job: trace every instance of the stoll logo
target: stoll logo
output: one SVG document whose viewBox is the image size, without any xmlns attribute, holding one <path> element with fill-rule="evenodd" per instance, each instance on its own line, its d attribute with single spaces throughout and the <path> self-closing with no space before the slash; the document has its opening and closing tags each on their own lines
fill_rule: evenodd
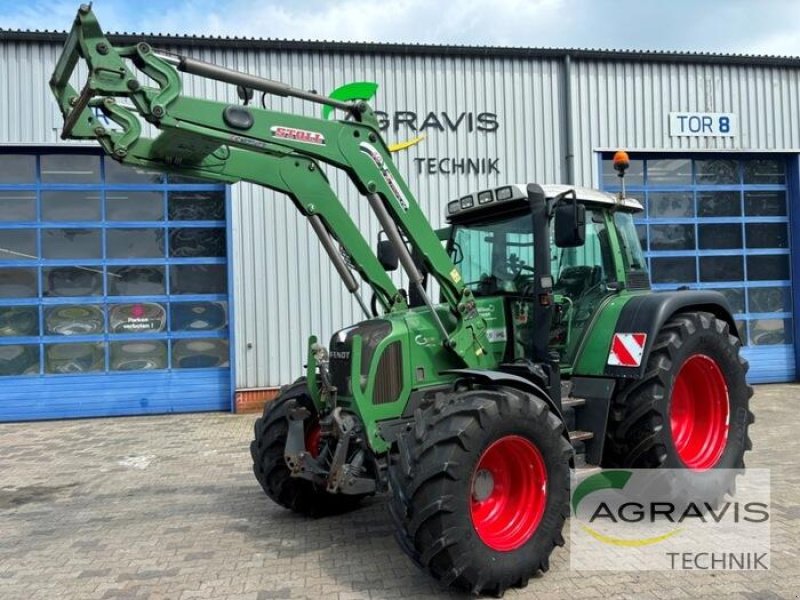
<svg viewBox="0 0 800 600">
<path fill-rule="evenodd" d="M 432 110 L 422 113 L 411 110 L 404 109 L 390 112 L 378 110 L 374 111 L 381 131 L 386 133 L 390 128 L 395 135 L 400 135 L 401 129 L 413 132 L 414 136 L 388 145 L 390 152 L 398 152 L 414 147 L 424 140 L 428 132 L 455 133 L 459 132 L 493 134 L 499 130 L 500 126 L 498 115 L 492 112 L 460 111 L 456 113 Z M 412 158 L 418 174 L 437 175 L 500 174 L 500 159 L 483 157 L 449 157 L 418 157 Z M 349 83 L 335 89 L 329 94 L 330 98 L 347 102 L 363 100 L 370 101 L 375 97 L 379 86 L 376 82 L 363 81 Z M 322 109 L 322 118 L 327 119 L 333 115 L 333 107 L 325 105 Z"/>
<path fill-rule="evenodd" d="M 770 525 L 769 472 L 764 470 L 711 469 L 703 471 L 661 468 L 657 469 L 614 469 L 600 471 L 574 483 L 571 497 L 570 558 L 572 568 L 580 570 L 761 570 L 769 568 Z"/>
<path fill-rule="evenodd" d="M 322 133 L 304 130 L 295 128 L 278 126 L 273 126 L 270 131 L 274 137 L 277 137 L 315 145 L 325 145 L 325 138 Z"/>
</svg>

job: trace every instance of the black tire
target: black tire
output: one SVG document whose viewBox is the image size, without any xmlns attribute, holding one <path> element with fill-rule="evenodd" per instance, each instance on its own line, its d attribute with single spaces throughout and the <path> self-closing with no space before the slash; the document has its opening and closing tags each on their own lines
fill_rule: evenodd
<svg viewBox="0 0 800 600">
<path fill-rule="evenodd" d="M 740 471 L 744 469 L 744 453 L 752 448 L 747 429 L 755 419 L 749 409 L 749 401 L 753 393 L 745 378 L 749 363 L 740 356 L 741 342 L 736 336 L 732 335 L 726 322 L 707 312 L 689 312 L 676 314 L 663 326 L 657 337 L 647 363 L 646 376 L 622 390 L 612 405 L 606 448 L 604 466 L 635 468 L 655 468 L 688 469 L 675 445 L 669 411 L 673 401 L 673 385 L 678 374 L 690 358 L 699 355 L 709 358 L 716 364 L 726 384 L 730 419 L 727 436 L 721 454 L 713 464 L 697 472 L 693 479 L 704 483 L 708 497 L 720 498 L 727 492 L 732 491 L 733 479 L 713 476 L 713 469 L 726 469 Z"/>
<path fill-rule="evenodd" d="M 306 381 L 302 379 L 283 389 L 277 398 L 265 407 L 263 416 L 256 420 L 254 428 L 255 437 L 250 446 L 254 473 L 258 481 L 268 497 L 278 504 L 300 514 L 316 517 L 342 513 L 356 508 L 364 496 L 332 494 L 308 480 L 292 477 L 284 459 L 284 450 L 288 433 L 287 404 L 292 398 L 312 412 L 312 417 L 306 420 L 307 427 L 313 423 L 316 417 L 316 411 L 309 395 Z"/>
<path fill-rule="evenodd" d="M 555 546 L 563 544 L 562 529 L 569 510 L 571 445 L 564 436 L 563 424 L 549 409 L 547 403 L 541 399 L 512 388 L 491 388 L 441 394 L 431 406 L 415 413 L 415 427 L 400 437 L 396 454 L 389 466 L 390 510 L 395 526 L 395 536 L 402 549 L 420 566 L 445 585 L 475 594 L 488 593 L 500 596 L 509 587 L 524 587 L 532 575 L 549 570 L 549 558 Z M 470 508 L 474 473 L 485 450 L 496 441 L 509 436 L 526 438 L 540 451 L 547 474 L 547 492 L 542 516 L 531 536 L 519 547 L 510 551 L 496 551 L 484 543 L 473 524 Z"/>
</svg>

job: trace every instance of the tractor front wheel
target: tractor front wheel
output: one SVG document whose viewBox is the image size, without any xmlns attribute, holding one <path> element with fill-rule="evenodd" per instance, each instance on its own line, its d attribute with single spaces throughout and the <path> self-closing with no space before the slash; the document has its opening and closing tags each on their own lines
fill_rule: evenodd
<svg viewBox="0 0 800 600">
<path fill-rule="evenodd" d="M 487 593 L 500 595 L 509 587 L 524 587 L 530 577 L 549 568 L 549 557 L 556 545 L 563 545 L 562 528 L 568 512 L 571 446 L 563 434 L 563 426 L 544 400 L 512 388 L 492 388 L 442 394 L 428 409 L 416 411 L 414 429 L 399 437 L 397 454 L 389 466 L 390 505 L 399 544 L 416 563 L 446 585 L 476 594 Z"/>
</svg>

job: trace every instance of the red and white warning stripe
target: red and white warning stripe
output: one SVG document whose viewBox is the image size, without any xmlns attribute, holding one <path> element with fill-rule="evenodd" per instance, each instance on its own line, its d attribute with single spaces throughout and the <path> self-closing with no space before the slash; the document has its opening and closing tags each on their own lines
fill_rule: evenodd
<svg viewBox="0 0 800 600">
<path fill-rule="evenodd" d="M 639 367 L 642 361 L 647 335 L 646 333 L 616 333 L 613 338 L 607 364 L 613 366 L 632 367 Z"/>
</svg>

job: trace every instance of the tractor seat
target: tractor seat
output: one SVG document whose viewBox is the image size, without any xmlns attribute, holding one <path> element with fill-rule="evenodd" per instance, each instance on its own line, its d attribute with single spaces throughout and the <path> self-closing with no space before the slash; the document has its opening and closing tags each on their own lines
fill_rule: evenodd
<svg viewBox="0 0 800 600">
<path fill-rule="evenodd" d="M 553 289 L 554 293 L 566 296 L 570 298 L 575 299 L 579 297 L 598 284 L 602 281 L 602 269 L 598 266 L 592 266 L 582 265 L 565 267 L 561 272 L 559 278 L 555 284 Z"/>
</svg>

